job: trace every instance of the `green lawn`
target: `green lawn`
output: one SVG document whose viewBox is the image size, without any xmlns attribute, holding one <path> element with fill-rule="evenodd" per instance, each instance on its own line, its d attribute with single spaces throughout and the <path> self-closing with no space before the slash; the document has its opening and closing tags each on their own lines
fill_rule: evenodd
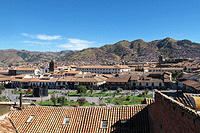
<svg viewBox="0 0 200 133">
<path fill-rule="evenodd" d="M 109 102 L 110 103 L 114 104 L 115 105 L 130 105 L 137 104 L 141 104 L 141 103 L 144 99 L 146 97 L 132 96 L 124 96 L 122 97 L 118 97 L 106 98 L 105 100 Z M 145 96 L 148 98 L 149 98 L 153 97 L 150 95 Z"/>
<path fill-rule="evenodd" d="M 93 97 L 99 97 L 110 96 L 114 96 L 115 94 L 116 93 L 109 93 L 105 92 L 95 93 L 92 94 L 89 92 L 85 94 L 83 94 L 84 96 Z M 76 92 L 69 92 L 68 95 L 71 96 L 81 96 L 81 94 Z M 116 94 L 116 95 L 117 95 L 118 94 Z"/>
<path fill-rule="evenodd" d="M 54 105 L 52 101 L 45 101 L 41 103 L 39 102 L 40 103 L 36 103 L 41 106 L 53 106 Z M 79 103 L 75 101 L 66 101 L 64 105 L 65 106 L 79 105 Z M 91 104 L 87 102 L 88 103 L 86 103 L 83 105 L 81 106 L 92 106 L 92 104 Z M 61 104 L 60 103 L 56 103 L 57 106 L 61 106 Z"/>
<path fill-rule="evenodd" d="M 114 93 L 101 92 L 103 93 L 94 93 L 91 95 L 90 93 L 90 96 L 95 97 L 100 97 L 111 96 L 118 95 Z"/>
<path fill-rule="evenodd" d="M 8 99 L 4 97 L 0 97 L 0 102 L 8 102 Z"/>
<path fill-rule="evenodd" d="M 55 94 L 55 92 L 51 91 L 53 92 L 48 92 L 48 94 Z"/>
<path fill-rule="evenodd" d="M 13 90 L 12 93 L 15 94 L 20 94 L 20 91 L 18 90 Z"/>
<path fill-rule="evenodd" d="M 68 95 L 71 96 L 81 96 L 81 94 L 76 92 L 68 92 Z"/>
</svg>

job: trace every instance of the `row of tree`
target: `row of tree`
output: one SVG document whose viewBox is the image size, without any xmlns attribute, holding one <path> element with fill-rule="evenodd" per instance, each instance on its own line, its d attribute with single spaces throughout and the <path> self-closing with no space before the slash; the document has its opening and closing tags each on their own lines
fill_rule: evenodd
<svg viewBox="0 0 200 133">
<path fill-rule="evenodd" d="M 67 101 L 67 98 L 64 96 L 57 97 L 54 93 L 51 97 L 51 101 L 53 102 L 54 106 L 58 103 L 59 103 L 63 106 L 64 106 L 66 101 Z"/>
<path fill-rule="evenodd" d="M 82 85 L 81 85 L 77 87 L 77 92 L 81 94 L 81 95 L 85 95 L 87 93 L 88 89 L 92 95 L 94 90 L 95 89 L 91 88 L 87 89 L 87 87 Z M 108 88 L 105 87 L 103 90 L 104 92 L 108 91 Z"/>
<path fill-rule="evenodd" d="M 51 101 L 52 101 L 54 106 L 58 105 L 56 104 L 58 103 L 63 106 L 66 105 L 67 100 L 68 99 L 64 96 L 57 97 L 54 93 L 51 97 Z M 80 105 L 82 106 L 83 105 L 87 102 L 85 98 L 79 98 L 77 101 L 79 104 Z"/>
</svg>

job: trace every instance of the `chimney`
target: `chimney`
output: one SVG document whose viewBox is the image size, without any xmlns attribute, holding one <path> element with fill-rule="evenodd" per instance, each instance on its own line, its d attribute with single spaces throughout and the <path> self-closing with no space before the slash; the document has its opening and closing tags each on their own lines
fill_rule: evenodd
<svg viewBox="0 0 200 133">
<path fill-rule="evenodd" d="M 22 92 L 20 92 L 20 99 L 19 97 L 20 101 L 20 105 L 19 109 L 22 109 Z"/>
</svg>

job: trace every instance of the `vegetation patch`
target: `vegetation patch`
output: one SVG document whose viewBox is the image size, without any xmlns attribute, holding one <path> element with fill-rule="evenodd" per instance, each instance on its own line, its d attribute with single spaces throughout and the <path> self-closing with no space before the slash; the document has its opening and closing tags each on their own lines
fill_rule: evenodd
<svg viewBox="0 0 200 133">
<path fill-rule="evenodd" d="M 52 96 L 51 94 L 51 99 L 48 101 L 41 102 L 37 103 L 38 105 L 43 106 L 78 106 L 76 105 L 85 106 L 90 106 L 95 104 L 91 104 L 87 102 L 85 98 L 80 98 L 76 101 L 68 101 L 66 97 L 64 96 L 57 97 L 54 93 Z"/>
<path fill-rule="evenodd" d="M 0 98 L 0 102 L 8 102 L 9 101 L 5 96 L 1 96 Z"/>
<path fill-rule="evenodd" d="M 55 104 L 51 101 L 46 101 L 42 102 L 38 102 L 37 104 L 41 106 L 73 106 L 79 105 L 79 102 L 75 101 L 67 101 L 63 104 L 65 105 L 61 105 L 61 103 L 56 103 L 56 105 L 53 105 Z M 84 104 L 80 106 L 93 106 L 95 105 L 87 102 Z"/>
<path fill-rule="evenodd" d="M 141 103 L 144 99 L 145 97 L 140 96 L 142 97 L 136 96 L 125 96 L 123 97 L 118 97 L 106 98 L 105 100 L 109 103 L 116 105 L 128 105 L 141 104 Z M 151 98 L 153 96 L 149 95 L 146 95 L 146 99 L 147 98 Z"/>
</svg>

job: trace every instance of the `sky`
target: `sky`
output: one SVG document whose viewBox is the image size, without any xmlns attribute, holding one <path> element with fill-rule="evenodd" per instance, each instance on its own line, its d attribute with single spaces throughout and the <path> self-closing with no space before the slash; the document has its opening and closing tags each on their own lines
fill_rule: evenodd
<svg viewBox="0 0 200 133">
<path fill-rule="evenodd" d="M 108 44 L 112 44 L 122 40 L 132 41 L 138 39 L 142 39 L 145 41 L 149 41 L 161 39 L 168 37 L 178 40 L 187 39 L 196 42 L 200 42 L 200 0 L 0 0 L 0 49 L 15 49 L 35 51 L 52 51 L 56 52 L 64 50 L 81 50 L 90 47 L 99 47 Z"/>
</svg>

